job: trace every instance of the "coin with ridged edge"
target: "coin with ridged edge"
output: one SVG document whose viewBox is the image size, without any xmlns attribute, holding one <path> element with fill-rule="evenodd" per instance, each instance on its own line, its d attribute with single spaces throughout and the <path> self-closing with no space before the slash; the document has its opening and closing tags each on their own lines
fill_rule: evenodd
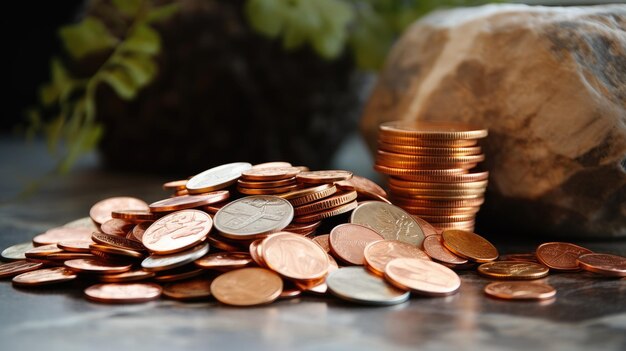
<svg viewBox="0 0 626 351">
<path fill-rule="evenodd" d="M 333 185 L 329 184 L 325 184 L 315 187 L 307 188 L 280 195 L 280 197 L 288 200 L 294 206 L 300 206 L 325 198 L 334 194 L 337 192 L 337 188 Z"/>
<path fill-rule="evenodd" d="M 42 266 L 42 263 L 34 262 L 30 262 L 22 260 L 12 262 L 0 264 L 0 279 L 11 277 L 27 272 L 32 271 L 38 269 Z"/>
<path fill-rule="evenodd" d="M 463 156 L 480 154 L 482 150 L 480 146 L 462 147 L 435 147 L 413 146 L 382 142 L 378 142 L 378 149 L 391 152 L 409 155 L 439 156 Z"/>
<path fill-rule="evenodd" d="M 357 199 L 357 191 L 348 191 L 350 192 L 340 193 L 335 195 L 312 203 L 294 208 L 295 215 L 298 216 L 305 215 L 325 210 L 346 204 Z"/>
<path fill-rule="evenodd" d="M 381 123 L 379 127 L 380 134 L 388 134 L 409 137 L 428 139 L 455 140 L 474 139 L 485 138 L 488 134 L 487 129 L 482 128 L 470 124 L 458 122 L 428 121 L 413 121 L 401 120 Z"/>
<path fill-rule="evenodd" d="M 368 272 L 362 267 L 343 267 L 329 274 L 326 280 L 326 284 L 330 292 L 334 295 L 344 300 L 357 303 L 371 305 L 392 305 L 402 303 L 408 300 L 410 293 L 407 291 L 399 289 L 387 283 L 381 278 L 373 274 Z"/>
<path fill-rule="evenodd" d="M 349 179 L 352 178 L 353 173 L 348 171 L 342 170 L 320 170 L 322 171 L 317 171 L 301 172 L 296 176 L 296 180 L 301 183 L 310 184 L 326 184 Z"/>
<path fill-rule="evenodd" d="M 223 189 L 236 182 L 240 177 L 242 172 L 253 167 L 251 164 L 246 162 L 235 162 L 211 168 L 189 179 L 185 186 L 190 194 L 199 194 Z"/>
<path fill-rule="evenodd" d="M 315 213 L 296 217 L 294 221 L 298 223 L 307 223 L 319 221 L 323 219 L 333 217 L 345 213 L 349 212 L 355 209 L 358 205 L 356 201 L 352 201 L 352 202 L 332 208 Z"/>
</svg>

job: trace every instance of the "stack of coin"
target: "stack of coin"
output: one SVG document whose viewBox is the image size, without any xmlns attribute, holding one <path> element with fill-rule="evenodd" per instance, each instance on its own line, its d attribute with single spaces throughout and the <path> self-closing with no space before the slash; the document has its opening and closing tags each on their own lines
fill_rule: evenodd
<svg viewBox="0 0 626 351">
<path fill-rule="evenodd" d="M 247 195 L 269 195 L 282 194 L 296 190 L 298 187 L 295 176 L 300 172 L 300 168 L 292 167 L 256 168 L 252 167 L 251 169 L 242 172 L 241 178 L 237 181 L 237 190 L 241 193 Z"/>
<path fill-rule="evenodd" d="M 389 176 L 389 190 L 392 202 L 408 212 L 425 220 L 441 230 L 450 229 L 474 230 L 475 216 L 484 200 L 484 194 L 487 184 L 487 172 L 470 173 L 471 169 L 484 159 L 484 155 L 477 143 L 478 139 L 487 137 L 487 130 L 460 123 L 399 121 L 380 124 L 378 147 L 374 169 Z"/>
</svg>

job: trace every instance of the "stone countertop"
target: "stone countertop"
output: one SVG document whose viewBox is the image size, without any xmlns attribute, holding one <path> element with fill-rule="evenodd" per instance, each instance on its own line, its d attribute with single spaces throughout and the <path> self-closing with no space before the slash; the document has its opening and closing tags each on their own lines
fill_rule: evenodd
<svg viewBox="0 0 626 351">
<path fill-rule="evenodd" d="M 107 350 L 118 349 L 149 350 L 211 349 L 222 350 L 544 350 L 626 350 L 626 279 L 608 279 L 585 273 L 552 274 L 544 280 L 558 289 L 557 299 L 547 302 L 511 302 L 492 299 L 484 296 L 482 289 L 490 280 L 467 271 L 461 272 L 462 286 L 458 294 L 443 298 L 412 297 L 408 303 L 390 307 L 369 307 L 349 304 L 330 297 L 303 296 L 255 308 L 237 308 L 222 306 L 215 302 L 185 303 L 162 299 L 151 303 L 132 305 L 107 305 L 88 302 L 81 296 L 85 283 L 78 282 L 53 288 L 15 289 L 8 280 L 0 281 L 0 338 L 3 350 L 19 350 L 41 348 L 48 350 Z M 96 158 L 92 156 L 79 164 L 76 171 L 62 178 L 53 178 L 32 197 L 20 201 L 10 200 L 26 183 L 52 166 L 40 144 L 26 146 L 17 140 L 4 137 L 0 139 L 0 201 L 0 248 L 27 241 L 44 230 L 87 215 L 91 204 L 105 197 L 117 195 L 137 196 L 152 201 L 166 196 L 160 186 L 165 179 L 143 175 L 111 173 L 100 169 Z M 540 241 L 530 238 L 514 241 L 502 236 L 493 240 L 502 253 L 532 251 Z M 575 242 L 596 251 L 626 255 L 626 241 L 616 242 Z"/>
</svg>

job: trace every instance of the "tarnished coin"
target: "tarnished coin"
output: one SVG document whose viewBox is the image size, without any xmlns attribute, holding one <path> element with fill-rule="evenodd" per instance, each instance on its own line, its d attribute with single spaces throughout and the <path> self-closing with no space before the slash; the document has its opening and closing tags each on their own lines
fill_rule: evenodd
<svg viewBox="0 0 626 351">
<path fill-rule="evenodd" d="M 361 267 L 344 267 L 330 273 L 326 279 L 326 283 L 330 292 L 334 295 L 342 299 L 352 302 L 373 305 L 389 305 L 398 304 L 407 301 L 410 295 L 409 291 L 401 290 L 388 284 L 381 278 L 373 274 L 369 273 Z"/>
<path fill-rule="evenodd" d="M 100 231 L 106 234 L 118 236 L 124 236 L 133 228 L 135 224 L 131 222 L 121 219 L 113 218 L 103 223 L 100 227 Z"/>
<path fill-rule="evenodd" d="M 36 245 L 43 245 L 56 244 L 61 241 L 78 240 L 91 240 L 92 230 L 88 228 L 78 227 L 73 228 L 71 227 L 59 227 L 50 229 L 44 233 L 37 236 L 33 238 L 33 243 Z"/>
<path fill-rule="evenodd" d="M 153 212 L 142 210 L 117 210 L 112 212 L 111 214 L 114 219 L 121 219 L 135 224 L 140 223 L 147 221 L 153 221 L 157 220 L 160 216 L 159 214 Z"/>
<path fill-rule="evenodd" d="M 383 237 L 375 231 L 367 227 L 358 224 L 346 223 L 335 226 L 331 231 L 329 240 L 331 251 L 335 257 L 351 265 L 364 265 L 364 250 L 367 245 L 373 242 L 383 240 Z"/>
<path fill-rule="evenodd" d="M 154 300 L 159 298 L 162 292 L 162 288 L 159 285 L 151 283 L 127 283 L 123 284 L 117 283 L 107 283 L 105 284 L 99 284 L 88 287 L 84 292 L 87 299 L 97 302 L 104 303 L 140 303 Z"/>
<path fill-rule="evenodd" d="M 382 134 L 388 134 L 407 137 L 411 137 L 425 139 L 453 140 L 476 139 L 483 138 L 488 135 L 487 129 L 482 128 L 465 123 L 457 122 L 411 121 L 405 120 L 380 123 L 379 129 Z"/>
<path fill-rule="evenodd" d="M 100 244 L 105 245 L 131 250 L 138 251 L 145 251 L 145 247 L 141 243 L 124 237 L 106 234 L 99 232 L 94 232 L 91 237 L 93 241 Z"/>
<path fill-rule="evenodd" d="M 536 282 L 516 281 L 504 281 L 500 282 L 494 282 L 487 285 L 484 290 L 485 293 L 490 296 L 502 299 L 513 300 L 535 300 L 548 299 L 554 297 L 556 294 L 556 290 L 548 284 Z"/>
<path fill-rule="evenodd" d="M 482 264 L 478 268 L 478 272 L 483 275 L 491 278 L 515 280 L 527 280 L 538 279 L 547 276 L 549 272 L 549 268 L 537 263 L 513 261 L 495 261 Z"/>
<path fill-rule="evenodd" d="M 427 254 L 433 259 L 440 262 L 453 265 L 460 265 L 465 264 L 469 261 L 467 259 L 460 257 L 449 251 L 442 243 L 441 235 L 435 234 L 426 237 L 423 243 L 424 249 Z"/>
<path fill-rule="evenodd" d="M 199 259 L 194 262 L 196 266 L 205 269 L 229 270 L 242 268 L 251 264 L 253 260 L 249 253 L 245 252 L 219 252 L 217 253 L 209 254 Z"/>
<path fill-rule="evenodd" d="M 329 234 L 325 234 L 323 235 L 319 235 L 311 239 L 326 251 L 327 253 L 330 252 L 330 244 L 329 239 L 330 235 Z"/>
<path fill-rule="evenodd" d="M 498 255 L 497 249 L 488 241 L 481 236 L 471 232 L 460 230 L 445 230 L 442 234 L 442 241 L 444 246 L 453 253 L 464 258 L 466 258 L 476 262 L 489 262 L 497 259 Z"/>
<path fill-rule="evenodd" d="M 615 255 L 598 253 L 591 253 L 589 254 L 584 254 L 579 256 L 577 260 L 580 267 L 585 270 L 607 276 L 618 277 L 626 277 L 626 258 L 624 257 Z"/>
<path fill-rule="evenodd" d="M 211 292 L 216 299 L 220 302 L 228 305 L 239 306 L 250 306 L 270 303 L 279 297 L 283 288 L 283 282 L 279 275 L 267 269 L 261 268 L 251 267 L 230 271 L 223 274 L 214 279 L 210 287 Z"/>
<path fill-rule="evenodd" d="M 537 259 L 543 264 L 553 270 L 560 271 L 575 271 L 580 270 L 577 259 L 580 255 L 593 253 L 590 250 L 570 243 L 560 242 L 550 242 L 539 245 L 536 251 Z"/>
<path fill-rule="evenodd" d="M 320 171 L 316 171 L 302 172 L 296 176 L 296 180 L 301 183 L 310 184 L 328 184 L 352 178 L 353 173 L 348 171 L 342 170 L 324 170 Z"/>
<path fill-rule="evenodd" d="M 12 261 L 17 260 L 22 260 L 26 259 L 25 252 L 35 247 L 32 242 L 27 242 L 25 243 L 17 244 L 9 247 L 3 250 L 1 254 L 3 259 Z"/>
<path fill-rule="evenodd" d="M 56 244 L 50 244 L 48 245 L 38 246 L 31 249 L 24 253 L 27 258 L 44 258 L 50 254 L 63 252 L 63 250 L 59 248 Z"/>
<path fill-rule="evenodd" d="M 142 261 L 141 266 L 148 271 L 159 271 L 171 269 L 188 264 L 204 256 L 209 250 L 209 244 L 201 244 L 189 250 L 169 255 L 151 255 Z"/>
<path fill-rule="evenodd" d="M 139 199 L 131 197 L 113 197 L 101 201 L 92 206 L 90 210 L 90 217 L 95 223 L 100 224 L 112 219 L 111 213 L 116 210 L 139 210 L 148 211 L 149 209 L 147 203 Z"/>
<path fill-rule="evenodd" d="M 350 219 L 351 223 L 363 225 L 372 229 L 380 234 L 384 239 L 393 240 L 397 240 L 421 247 L 425 236 L 420 226 L 412 216 L 400 208 L 396 206 L 381 202 L 373 201 L 366 202 L 358 206 L 353 212 Z"/>
<path fill-rule="evenodd" d="M 207 170 L 195 176 L 188 180 L 186 187 L 190 194 L 196 194 L 209 192 L 226 188 L 237 181 L 243 171 L 250 169 L 252 165 L 246 162 L 238 162 L 221 165 Z"/>
<path fill-rule="evenodd" d="M 430 296 L 444 296 L 456 293 L 460 287 L 461 283 L 459 276 L 452 270 L 438 263 L 426 260 L 413 258 L 397 258 L 392 260 L 385 266 L 384 275 L 386 280 L 401 289 L 410 290 L 417 293 Z"/>
<path fill-rule="evenodd" d="M 65 267 L 56 267 L 52 268 L 40 269 L 24 273 L 13 277 L 12 281 L 15 286 L 36 286 L 60 283 L 70 281 L 76 279 L 77 275 L 71 270 Z"/>
<path fill-rule="evenodd" d="M 423 251 L 418 248 L 417 246 L 396 240 L 381 240 L 379 241 L 372 242 L 365 247 L 364 252 L 365 265 L 372 272 L 380 276 L 384 276 L 385 267 L 390 261 L 396 258 L 412 258 L 428 260 L 430 261 L 430 257 Z"/>
<path fill-rule="evenodd" d="M 98 279 L 103 282 L 113 283 L 117 283 L 137 281 L 146 280 L 151 278 L 155 276 L 155 273 L 139 269 L 129 271 L 115 274 L 106 274 L 98 276 Z"/>
<path fill-rule="evenodd" d="M 172 213 L 161 218 L 152 224 L 144 233 L 142 237 L 142 242 L 145 247 L 151 251 L 158 254 L 166 254 L 173 253 L 185 250 L 200 243 L 207 235 L 211 229 L 213 224 L 211 217 L 206 213 L 202 211 L 189 209 Z"/>
<path fill-rule="evenodd" d="M 69 260 L 64 263 L 66 267 L 78 272 L 88 273 L 103 274 L 109 274 L 120 273 L 128 271 L 132 268 L 132 264 L 129 264 L 121 262 L 100 260 L 101 259 L 72 259 L 74 260 Z"/>
<path fill-rule="evenodd" d="M 327 273 L 328 267 L 328 255 L 322 248 L 311 240 L 293 233 L 281 232 L 268 237 L 262 242 L 261 256 L 268 267 L 281 275 L 288 278 L 298 280 L 312 280 L 322 278 Z"/>
<path fill-rule="evenodd" d="M 292 205 L 286 200 L 276 196 L 268 195 L 256 195 L 242 198 L 234 201 L 226 205 L 219 210 L 214 217 L 216 229 L 225 237 L 240 240 L 247 240 L 264 236 L 270 233 L 281 230 L 287 226 L 293 218 L 294 211 Z"/>
<path fill-rule="evenodd" d="M 300 169 L 293 167 L 281 167 L 271 168 L 253 168 L 243 171 L 241 176 L 243 180 L 252 181 L 273 181 L 286 179 L 294 177 L 301 172 Z"/>
<path fill-rule="evenodd" d="M 230 194 L 228 190 L 222 190 L 196 195 L 184 195 L 161 200 L 150 204 L 149 207 L 151 212 L 169 212 L 195 208 L 221 202 L 229 198 Z"/>
<path fill-rule="evenodd" d="M 210 289 L 212 281 L 206 278 L 197 278 L 195 279 L 189 280 L 167 284 L 163 288 L 163 295 L 173 299 L 185 301 L 194 300 L 201 300 L 211 298 L 211 289 Z"/>
<path fill-rule="evenodd" d="M 0 264 L 0 279 L 11 277 L 27 272 L 35 270 L 41 267 L 43 263 L 34 262 L 30 262 L 23 260 L 13 262 Z"/>
</svg>

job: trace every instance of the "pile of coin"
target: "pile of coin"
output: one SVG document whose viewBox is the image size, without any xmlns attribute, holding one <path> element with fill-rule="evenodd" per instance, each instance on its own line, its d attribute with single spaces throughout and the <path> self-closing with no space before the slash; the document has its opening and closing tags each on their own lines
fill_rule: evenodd
<svg viewBox="0 0 626 351">
<path fill-rule="evenodd" d="M 460 123 L 436 122 L 395 121 L 381 124 L 379 130 L 378 150 L 374 169 L 389 176 L 388 184 L 392 202 L 412 214 L 420 217 L 440 229 L 459 229 L 473 231 L 475 222 L 475 216 L 484 200 L 484 195 L 487 185 L 488 172 L 469 172 L 485 158 L 480 146 L 477 145 L 478 140 L 487 136 L 487 130 Z"/>
</svg>

